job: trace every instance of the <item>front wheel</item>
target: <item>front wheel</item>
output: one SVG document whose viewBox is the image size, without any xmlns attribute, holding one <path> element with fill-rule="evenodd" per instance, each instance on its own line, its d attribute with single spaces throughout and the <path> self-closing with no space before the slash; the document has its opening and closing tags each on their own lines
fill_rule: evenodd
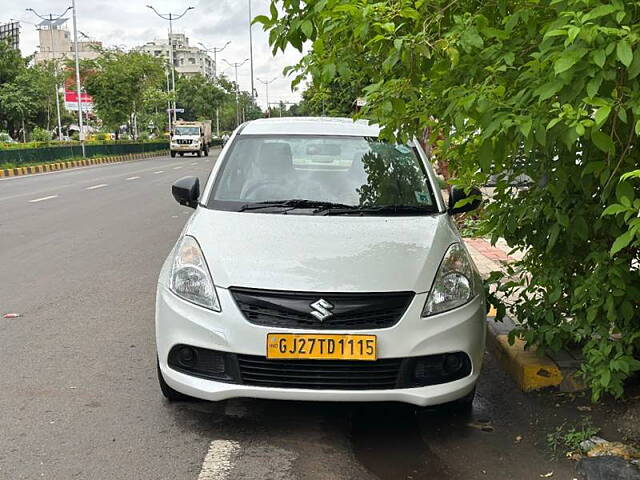
<svg viewBox="0 0 640 480">
<path fill-rule="evenodd" d="M 169 386 L 163 378 L 161 370 L 159 366 L 159 362 L 157 360 L 157 374 L 160 387 L 161 391 L 163 395 L 169 402 L 182 401 L 190 401 L 194 400 L 194 398 L 182 393 L 175 390 Z"/>
<path fill-rule="evenodd" d="M 473 406 L 473 402 L 476 394 L 476 387 L 474 387 L 473 390 L 463 397 L 454 401 L 449 403 L 448 406 L 452 409 L 456 411 L 463 412 L 470 412 Z"/>
<path fill-rule="evenodd" d="M 198 150 L 197 153 L 197 157 L 202 157 L 202 150 Z"/>
<path fill-rule="evenodd" d="M 171 158 L 175 158 L 176 154 L 176 152 L 175 151 L 171 151 L 170 154 Z"/>
</svg>

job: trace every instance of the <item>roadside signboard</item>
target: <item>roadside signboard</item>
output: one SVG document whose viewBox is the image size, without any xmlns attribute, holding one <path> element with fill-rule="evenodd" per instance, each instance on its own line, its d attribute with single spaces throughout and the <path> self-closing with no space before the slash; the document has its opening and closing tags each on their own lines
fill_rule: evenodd
<svg viewBox="0 0 640 480">
<path fill-rule="evenodd" d="M 77 99 L 78 101 L 77 92 L 72 90 L 65 90 L 65 108 L 70 111 L 76 111 L 77 113 L 78 108 Z M 81 106 L 83 112 L 93 112 L 93 99 L 89 94 L 85 93 L 81 93 Z"/>
</svg>

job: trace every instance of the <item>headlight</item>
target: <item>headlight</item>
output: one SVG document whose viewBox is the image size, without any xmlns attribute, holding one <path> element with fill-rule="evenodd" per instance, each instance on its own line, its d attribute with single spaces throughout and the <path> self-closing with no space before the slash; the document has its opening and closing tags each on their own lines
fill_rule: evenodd
<svg viewBox="0 0 640 480">
<path fill-rule="evenodd" d="M 221 311 L 220 305 L 212 279 L 203 254 L 195 238 L 188 236 L 184 236 L 177 247 L 171 271 L 170 289 L 181 298 L 206 308 L 216 311 Z"/>
<path fill-rule="evenodd" d="M 438 270 L 432 287 L 422 312 L 423 317 L 434 315 L 459 307 L 467 303 L 476 296 L 479 283 L 475 269 L 466 251 L 458 242 L 449 247 Z"/>
</svg>

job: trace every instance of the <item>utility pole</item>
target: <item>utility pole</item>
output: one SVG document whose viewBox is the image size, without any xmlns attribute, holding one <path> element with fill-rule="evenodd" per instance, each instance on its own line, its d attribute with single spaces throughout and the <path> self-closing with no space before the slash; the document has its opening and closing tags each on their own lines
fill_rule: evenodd
<svg viewBox="0 0 640 480">
<path fill-rule="evenodd" d="M 278 79 L 278 77 L 274 77 L 273 79 L 266 81 L 259 78 L 257 78 L 257 80 L 264 84 L 266 89 L 266 94 L 267 114 L 269 118 L 270 116 L 269 97 L 269 84 L 273 83 L 274 81 Z"/>
<path fill-rule="evenodd" d="M 254 75 L 253 51 L 252 32 L 252 0 L 248 0 L 249 25 L 250 60 L 251 88 L 251 95 L 252 99 L 255 98 Z"/>
<path fill-rule="evenodd" d="M 57 73 L 58 75 L 57 61 L 55 57 L 55 47 L 53 32 L 53 22 L 62 18 L 72 7 L 68 7 L 63 13 L 55 15 L 50 13 L 46 16 L 41 15 L 31 8 L 27 8 L 26 11 L 32 12 L 32 13 L 46 22 L 48 22 L 48 27 L 50 32 L 51 46 L 51 58 L 54 71 L 55 85 L 54 90 L 55 94 L 57 115 L 58 135 L 58 140 L 63 141 L 61 126 L 61 115 L 59 95 L 59 86 L 57 82 Z"/>
<path fill-rule="evenodd" d="M 248 58 L 241 62 L 237 62 L 233 63 L 229 62 L 224 58 L 223 61 L 235 69 L 236 99 L 236 127 L 240 125 L 240 120 L 239 97 L 239 93 L 238 72 L 238 68 L 245 64 L 250 59 Z"/>
<path fill-rule="evenodd" d="M 205 51 L 209 52 L 213 52 L 214 58 L 214 78 L 217 82 L 217 53 L 222 52 L 232 41 L 227 41 L 224 46 L 220 47 L 207 48 L 203 43 L 199 42 L 199 45 L 202 46 Z M 220 138 L 219 119 L 219 107 L 216 107 L 216 135 Z"/>
<path fill-rule="evenodd" d="M 165 71 L 167 90 L 168 96 L 169 96 L 167 104 L 168 125 L 169 131 L 169 136 L 171 133 L 172 118 L 171 109 L 170 87 L 169 74 L 169 69 L 165 70 Z"/>
<path fill-rule="evenodd" d="M 176 120 L 176 102 L 175 79 L 175 68 L 173 54 L 173 42 L 172 38 L 173 34 L 172 27 L 173 20 L 178 20 L 183 17 L 190 10 L 195 8 L 191 6 L 187 7 L 180 15 L 172 13 L 160 14 L 152 5 L 145 5 L 150 9 L 158 16 L 163 19 L 169 21 L 169 60 L 171 71 L 172 89 L 173 97 L 172 121 L 169 126 L 169 131 L 172 132 L 172 123 L 175 124 Z"/>
<path fill-rule="evenodd" d="M 208 52 L 212 52 L 214 55 L 214 78 L 217 79 L 217 53 L 219 53 L 223 51 L 231 42 L 232 41 L 227 41 L 224 46 L 218 48 L 218 47 L 209 48 L 201 42 L 197 43 L 204 48 L 202 49 Z"/>
<path fill-rule="evenodd" d="M 77 102 L 80 132 L 79 136 L 81 141 L 82 157 L 86 157 L 84 140 L 83 119 L 83 115 L 81 101 L 81 89 L 79 67 L 78 39 L 77 30 L 77 20 L 75 0 L 72 0 L 73 16 L 74 43 L 75 49 L 75 68 L 76 80 Z"/>
</svg>

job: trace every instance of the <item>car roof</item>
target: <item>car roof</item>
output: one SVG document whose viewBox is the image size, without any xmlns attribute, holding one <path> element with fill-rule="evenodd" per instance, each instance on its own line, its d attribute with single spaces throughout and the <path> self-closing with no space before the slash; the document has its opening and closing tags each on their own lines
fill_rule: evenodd
<svg viewBox="0 0 640 480">
<path fill-rule="evenodd" d="M 366 120 L 354 120 L 350 118 L 306 117 L 281 117 L 275 118 L 259 119 L 247 122 L 241 129 L 238 134 L 241 135 L 319 135 L 342 136 L 359 136 L 376 137 L 379 135 L 380 129 L 377 125 L 371 124 Z"/>
</svg>

